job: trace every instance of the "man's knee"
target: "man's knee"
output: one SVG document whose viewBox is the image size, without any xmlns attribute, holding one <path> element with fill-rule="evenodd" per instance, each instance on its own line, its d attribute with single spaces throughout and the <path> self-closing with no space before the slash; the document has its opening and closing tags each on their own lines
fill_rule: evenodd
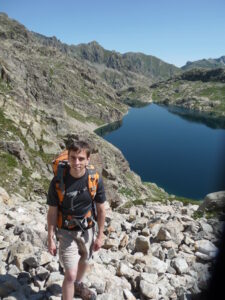
<svg viewBox="0 0 225 300">
<path fill-rule="evenodd" d="M 72 283 L 76 280 L 77 272 L 77 268 L 75 269 L 70 269 L 65 271 L 65 273 L 64 277 L 67 282 L 71 282 Z"/>
</svg>

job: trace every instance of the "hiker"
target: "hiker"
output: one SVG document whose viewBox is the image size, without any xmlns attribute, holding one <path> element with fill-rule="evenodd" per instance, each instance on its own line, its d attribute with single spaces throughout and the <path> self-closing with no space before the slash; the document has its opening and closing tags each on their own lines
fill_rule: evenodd
<svg viewBox="0 0 225 300">
<path fill-rule="evenodd" d="M 55 233 L 59 244 L 59 259 L 64 271 L 64 279 L 62 287 L 62 292 L 63 300 L 69 300 L 73 299 L 74 295 L 80 297 L 84 300 L 92 300 L 96 299 L 96 295 L 81 282 L 87 266 L 87 261 L 91 256 L 93 251 L 97 251 L 101 248 L 103 241 L 103 233 L 105 218 L 105 212 L 104 203 L 106 199 L 102 179 L 95 170 L 89 168 L 90 154 L 90 148 L 88 143 L 81 141 L 73 142 L 67 147 L 67 151 L 63 153 L 61 158 L 56 159 L 53 164 L 53 169 L 55 175 L 50 184 L 47 199 L 47 203 L 49 206 L 47 218 L 48 224 L 48 250 L 52 255 L 56 255 L 56 244 L 54 238 Z M 96 222 L 98 227 L 97 235 L 95 238 Z M 68 163 L 61 162 L 67 160 L 68 158 Z"/>
</svg>

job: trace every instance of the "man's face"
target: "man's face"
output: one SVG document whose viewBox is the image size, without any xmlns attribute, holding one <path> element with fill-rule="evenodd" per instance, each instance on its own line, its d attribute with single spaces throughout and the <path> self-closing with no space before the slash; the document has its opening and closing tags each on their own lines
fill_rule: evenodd
<svg viewBox="0 0 225 300">
<path fill-rule="evenodd" d="M 71 175 L 75 175 L 77 177 L 83 176 L 85 173 L 85 169 L 89 162 L 90 158 L 87 157 L 87 155 L 86 151 L 82 149 L 81 151 L 70 151 L 69 153 L 68 160 L 70 165 Z"/>
</svg>

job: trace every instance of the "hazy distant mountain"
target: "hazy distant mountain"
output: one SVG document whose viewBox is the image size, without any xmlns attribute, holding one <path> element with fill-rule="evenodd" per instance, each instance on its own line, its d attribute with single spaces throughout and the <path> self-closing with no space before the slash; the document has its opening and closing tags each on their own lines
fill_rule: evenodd
<svg viewBox="0 0 225 300">
<path fill-rule="evenodd" d="M 81 44 L 77 46 L 74 49 L 76 53 L 79 57 L 89 61 L 93 63 L 103 64 L 107 67 L 120 71 L 129 71 L 143 75 L 149 77 L 153 79 L 165 79 L 170 77 L 180 72 L 179 68 L 171 64 L 169 64 L 153 56 L 140 53 L 129 52 L 124 54 L 118 53 L 120 52 L 106 50 L 100 45 L 95 41 L 85 44 Z"/>
<path fill-rule="evenodd" d="M 214 59 L 204 59 L 196 61 L 190 62 L 189 60 L 181 69 L 186 71 L 187 70 L 193 69 L 196 68 L 205 68 L 209 69 L 220 68 L 225 68 L 225 56 L 221 56 L 220 58 Z"/>
</svg>

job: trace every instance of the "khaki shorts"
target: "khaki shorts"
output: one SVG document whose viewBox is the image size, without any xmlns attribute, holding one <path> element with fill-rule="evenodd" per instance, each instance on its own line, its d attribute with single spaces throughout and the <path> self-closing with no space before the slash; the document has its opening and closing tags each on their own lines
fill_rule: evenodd
<svg viewBox="0 0 225 300">
<path fill-rule="evenodd" d="M 94 227 L 89 229 L 84 232 L 80 231 L 72 231 L 61 229 L 57 229 L 57 238 L 59 242 L 59 259 L 60 263 L 65 270 L 76 268 L 78 264 L 79 260 L 85 262 L 90 259 L 92 253 L 92 249 L 94 238 Z"/>
</svg>

